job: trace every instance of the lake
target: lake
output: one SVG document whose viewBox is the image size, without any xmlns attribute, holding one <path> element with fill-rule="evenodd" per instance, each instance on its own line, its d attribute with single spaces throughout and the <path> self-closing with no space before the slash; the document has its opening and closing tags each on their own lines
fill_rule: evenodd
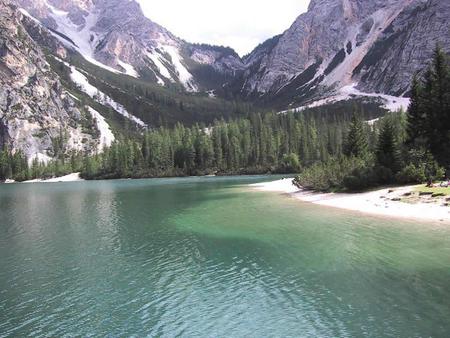
<svg viewBox="0 0 450 338">
<path fill-rule="evenodd" d="M 450 333 L 450 228 L 439 224 L 381 218 L 311 205 L 279 194 L 251 191 L 246 184 L 267 181 L 273 177 L 234 177 L 107 181 L 43 184 L 0 185 L 0 337 L 54 336 L 244 337 L 448 337 Z"/>
</svg>

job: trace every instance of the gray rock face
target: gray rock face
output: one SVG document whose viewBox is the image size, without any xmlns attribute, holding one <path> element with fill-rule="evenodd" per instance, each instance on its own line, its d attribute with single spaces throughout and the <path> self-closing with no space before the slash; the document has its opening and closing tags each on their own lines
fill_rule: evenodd
<svg viewBox="0 0 450 338">
<path fill-rule="evenodd" d="M 82 132 L 81 124 L 84 118 L 82 113 L 76 106 L 74 102 L 64 91 L 56 75 L 51 70 L 41 50 L 30 37 L 22 24 L 22 20 L 30 20 L 25 17 L 7 0 L 0 0 L 0 106 L 1 146 L 6 143 L 12 150 L 22 150 L 31 159 L 36 157 L 41 160 L 47 160 L 55 154 L 54 141 L 58 138 L 64 138 L 64 151 L 75 150 L 87 150 L 94 149 L 96 142 L 91 136 Z"/>
<path fill-rule="evenodd" d="M 311 97 L 312 92 L 321 92 L 323 96 L 334 90 L 356 83 L 359 90 L 384 93 L 395 95 L 403 95 L 408 90 L 412 74 L 423 69 L 424 65 L 429 59 L 437 41 L 448 51 L 450 50 L 450 36 L 448 20 L 450 16 L 450 2 L 435 0 L 312 0 L 307 13 L 300 15 L 291 27 L 264 53 L 258 48 L 245 59 L 247 70 L 244 82 L 244 93 L 269 94 L 291 91 L 291 97 Z"/>
<path fill-rule="evenodd" d="M 365 91 L 388 93 L 399 96 L 405 94 L 408 90 L 414 73 L 423 70 L 423 65 L 429 63 L 432 57 L 432 53 L 437 43 L 450 54 L 450 26 L 449 22 L 450 12 L 450 1 L 430 0 L 432 1 L 416 1 L 404 10 L 399 15 L 383 33 L 367 54 L 354 73 L 354 78 L 359 80 L 360 88 Z"/>
</svg>

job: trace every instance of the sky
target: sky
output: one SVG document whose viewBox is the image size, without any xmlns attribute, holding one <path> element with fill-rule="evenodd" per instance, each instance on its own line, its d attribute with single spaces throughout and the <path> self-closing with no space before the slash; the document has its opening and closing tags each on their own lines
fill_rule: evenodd
<svg viewBox="0 0 450 338">
<path fill-rule="evenodd" d="M 220 1 L 210 0 L 138 0 L 142 7 L 146 16 L 167 29 L 177 36 L 189 42 L 214 44 L 232 47 L 242 56 L 250 52 L 261 42 L 285 31 L 301 13 L 305 12 L 310 0 L 224 0 Z"/>
</svg>

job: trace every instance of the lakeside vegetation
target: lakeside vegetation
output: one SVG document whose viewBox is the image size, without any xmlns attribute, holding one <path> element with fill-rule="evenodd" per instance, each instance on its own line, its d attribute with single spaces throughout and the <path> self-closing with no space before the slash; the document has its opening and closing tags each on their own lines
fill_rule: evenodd
<svg viewBox="0 0 450 338">
<path fill-rule="evenodd" d="M 442 179 L 447 176 L 450 168 L 450 70 L 448 57 L 438 46 L 435 51 L 432 63 L 426 71 L 422 79 L 417 76 L 413 79 L 411 93 L 411 103 L 407 113 L 402 112 L 390 113 L 373 126 L 377 137 L 375 144 L 369 142 L 373 135 L 365 127 L 363 123 L 355 114 L 343 144 L 343 153 L 326 161 L 315 164 L 302 172 L 295 180 L 296 185 L 309 189 L 323 191 L 357 191 L 381 185 L 422 183 Z"/>
</svg>

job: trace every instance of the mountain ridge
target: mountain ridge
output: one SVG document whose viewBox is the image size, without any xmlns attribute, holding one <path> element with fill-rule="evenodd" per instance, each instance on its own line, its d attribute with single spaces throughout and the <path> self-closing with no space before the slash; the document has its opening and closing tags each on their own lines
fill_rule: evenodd
<svg viewBox="0 0 450 338">
<path fill-rule="evenodd" d="M 430 42 L 406 41 L 409 48 L 401 53 L 391 40 L 397 40 L 398 45 L 405 44 L 399 36 L 411 34 L 425 27 L 432 27 L 429 41 L 441 41 L 445 50 L 450 51 L 450 42 L 445 33 L 445 15 L 450 13 L 449 6 L 435 0 L 391 0 L 387 1 L 349 0 L 312 0 L 306 13 L 301 14 L 285 32 L 262 43 L 246 56 L 240 57 L 232 48 L 190 43 L 176 36 L 144 15 L 138 2 L 119 0 L 37 0 L 18 0 L 18 3 L 49 28 L 75 44 L 75 48 L 87 59 L 110 70 L 120 72 L 165 86 L 179 84 L 186 90 L 192 92 L 218 92 L 231 91 L 232 95 L 252 100 L 262 96 L 273 97 L 287 88 L 293 100 L 285 105 L 306 103 L 312 100 L 335 94 L 337 90 L 356 83 L 359 90 L 399 96 L 407 94 L 412 74 L 422 70 L 423 61 L 431 57 Z M 390 42 L 391 50 L 383 53 L 390 58 L 383 64 L 372 60 L 382 45 Z M 388 68 L 396 74 L 385 81 L 379 69 Z M 412 24 L 415 19 L 422 20 L 421 24 Z M 417 51 L 417 45 L 421 46 L 424 51 Z M 396 55 L 403 61 L 396 63 Z M 293 93 L 291 88 L 294 82 L 296 87 Z M 68 26 L 75 25 L 75 31 Z M 408 58 L 407 53 L 415 54 Z"/>
</svg>

